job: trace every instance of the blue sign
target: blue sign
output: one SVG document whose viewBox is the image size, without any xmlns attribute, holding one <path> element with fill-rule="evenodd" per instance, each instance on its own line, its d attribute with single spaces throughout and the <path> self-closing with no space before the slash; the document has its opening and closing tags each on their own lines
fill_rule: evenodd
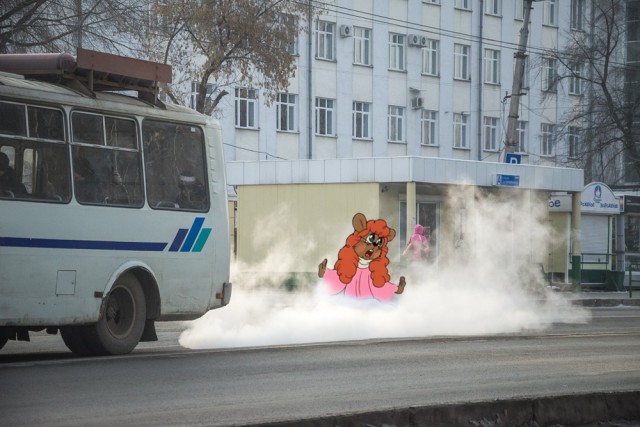
<svg viewBox="0 0 640 427">
<path fill-rule="evenodd" d="M 522 158 L 521 154 L 509 153 L 507 153 L 506 156 L 505 162 L 511 164 L 521 164 L 521 160 Z"/>
<path fill-rule="evenodd" d="M 497 174 L 496 177 L 496 185 L 499 186 L 518 187 L 519 185 L 519 176 L 515 175 Z"/>
</svg>

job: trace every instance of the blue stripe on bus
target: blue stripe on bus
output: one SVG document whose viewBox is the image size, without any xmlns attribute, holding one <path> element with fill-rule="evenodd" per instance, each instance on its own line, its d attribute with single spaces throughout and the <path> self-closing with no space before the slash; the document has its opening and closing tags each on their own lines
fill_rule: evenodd
<svg viewBox="0 0 640 427">
<path fill-rule="evenodd" d="M 20 238 L 4 237 L 0 237 L 0 246 L 9 247 L 53 248 L 58 249 L 79 249 L 102 250 L 139 251 L 164 251 L 168 243 L 156 242 L 130 242 L 108 241 L 69 240 L 55 239 Z"/>
<path fill-rule="evenodd" d="M 196 217 L 192 225 L 185 241 L 180 251 L 183 252 L 190 252 L 193 245 L 202 227 L 204 221 L 204 217 Z"/>
<path fill-rule="evenodd" d="M 212 230 L 211 228 L 203 228 L 193 248 L 193 252 L 201 252 Z"/>
<path fill-rule="evenodd" d="M 188 231 L 188 229 L 179 229 L 174 239 L 174 240 L 169 249 L 170 252 L 175 252 L 179 250 L 181 245 L 183 242 Z"/>
</svg>

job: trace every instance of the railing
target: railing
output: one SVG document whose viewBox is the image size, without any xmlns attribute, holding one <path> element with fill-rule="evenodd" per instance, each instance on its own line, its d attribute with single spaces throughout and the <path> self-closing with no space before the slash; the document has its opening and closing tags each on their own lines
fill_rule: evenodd
<svg viewBox="0 0 640 427">
<path fill-rule="evenodd" d="M 640 263 L 629 263 L 628 268 L 629 275 L 628 284 L 628 288 L 629 296 L 631 299 L 633 292 L 633 284 L 636 283 L 640 284 L 640 275 L 638 275 L 636 279 L 634 279 L 633 274 L 634 270 L 636 272 L 640 272 Z"/>
</svg>

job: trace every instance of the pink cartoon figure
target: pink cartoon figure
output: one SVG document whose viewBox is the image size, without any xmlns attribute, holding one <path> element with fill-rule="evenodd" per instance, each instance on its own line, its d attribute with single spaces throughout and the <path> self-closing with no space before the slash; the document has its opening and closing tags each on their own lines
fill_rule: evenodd
<svg viewBox="0 0 640 427">
<path fill-rule="evenodd" d="M 395 236 L 395 230 L 389 228 L 384 220 L 369 220 L 361 213 L 357 213 L 352 220 L 354 232 L 347 237 L 345 246 L 338 252 L 338 259 L 335 264 L 335 269 L 327 269 L 327 259 L 323 260 L 319 266 L 318 274 L 331 294 L 338 294 L 342 292 L 346 295 L 358 299 L 376 299 L 380 301 L 388 301 L 396 294 L 401 294 L 404 290 L 406 283 L 405 278 L 401 277 L 398 285 L 391 283 L 387 267 L 389 263 L 387 256 L 388 244 Z"/>
<path fill-rule="evenodd" d="M 410 239 L 405 249 L 402 254 L 403 256 L 408 258 L 413 261 L 419 261 L 427 258 L 430 249 L 429 244 L 429 239 L 424 234 L 425 228 L 419 224 L 415 224 L 414 233 Z M 430 231 L 430 227 L 426 228 Z"/>
</svg>

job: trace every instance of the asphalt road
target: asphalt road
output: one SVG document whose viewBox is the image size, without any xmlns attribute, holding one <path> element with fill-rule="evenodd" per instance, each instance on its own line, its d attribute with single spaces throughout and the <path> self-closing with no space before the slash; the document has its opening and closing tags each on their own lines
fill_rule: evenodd
<svg viewBox="0 0 640 427">
<path fill-rule="evenodd" d="M 171 323 L 159 325 L 160 342 L 142 343 L 131 355 L 103 358 L 77 358 L 67 351 L 59 336 L 35 335 L 30 343 L 9 342 L 0 353 L 0 426 L 65 425 L 237 425 L 403 407 L 532 396 L 543 396 L 600 391 L 640 390 L 640 307 L 592 308 L 593 319 L 587 324 L 557 324 L 547 331 L 482 337 L 450 337 L 380 340 L 222 350 L 189 350 L 178 346 L 177 339 L 185 324 Z"/>
</svg>

